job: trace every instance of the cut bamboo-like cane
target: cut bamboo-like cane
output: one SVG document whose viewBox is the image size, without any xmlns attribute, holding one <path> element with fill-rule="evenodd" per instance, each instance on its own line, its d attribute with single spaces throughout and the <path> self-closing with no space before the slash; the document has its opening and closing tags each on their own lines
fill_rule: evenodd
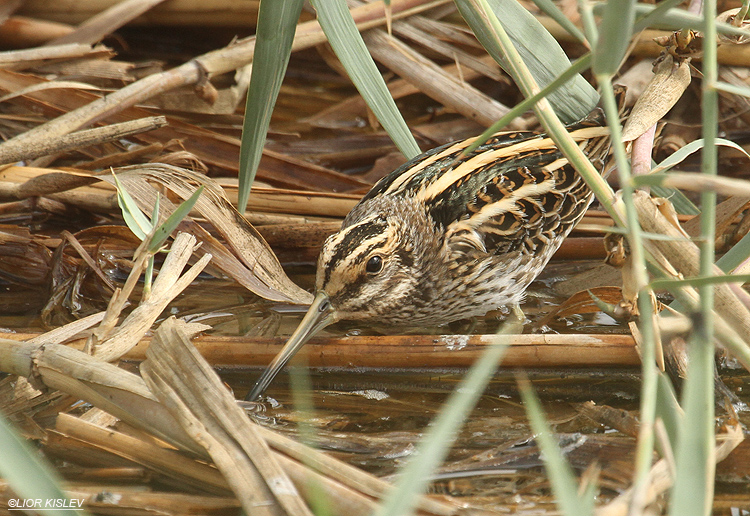
<svg viewBox="0 0 750 516">
<path fill-rule="evenodd" d="M 313 367 L 359 368 L 364 367 L 406 369 L 459 367 L 469 368 L 486 347 L 493 344 L 499 337 L 495 335 L 399 335 L 383 336 L 316 337 L 305 346 L 308 364 Z M 503 362 L 504 367 L 626 367 L 639 365 L 639 359 L 631 336 L 620 334 L 588 334 L 568 335 L 546 334 L 507 335 L 511 342 Z M 283 337 L 235 337 L 204 335 L 194 339 L 194 344 L 207 361 L 215 366 L 266 366 L 281 349 L 287 340 Z M 151 338 L 146 336 L 122 358 L 128 360 L 144 360 Z M 4 336 L 8 340 L 25 340 L 38 335 L 17 333 Z M 83 338 L 68 343 L 74 348 L 83 348 Z"/>
</svg>

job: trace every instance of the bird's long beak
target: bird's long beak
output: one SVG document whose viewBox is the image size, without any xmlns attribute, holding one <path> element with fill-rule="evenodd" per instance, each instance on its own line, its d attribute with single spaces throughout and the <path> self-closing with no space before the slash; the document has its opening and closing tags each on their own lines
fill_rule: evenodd
<svg viewBox="0 0 750 516">
<path fill-rule="evenodd" d="M 245 399 L 247 401 L 254 401 L 263 393 L 279 372 L 286 364 L 308 340 L 321 329 L 337 320 L 336 313 L 330 302 L 327 294 L 321 291 L 317 293 L 310 307 L 299 325 L 286 344 L 263 373 Z"/>
</svg>

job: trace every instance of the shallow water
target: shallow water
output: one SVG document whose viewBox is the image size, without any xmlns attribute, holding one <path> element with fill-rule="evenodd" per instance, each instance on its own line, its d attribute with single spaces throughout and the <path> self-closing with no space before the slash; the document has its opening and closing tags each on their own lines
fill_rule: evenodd
<svg viewBox="0 0 750 516">
<path fill-rule="evenodd" d="M 313 435 L 313 444 L 348 462 L 381 476 L 393 477 L 414 452 L 415 447 L 449 395 L 465 375 L 464 370 L 374 370 L 370 369 L 312 370 L 297 366 L 278 376 L 252 417 L 263 425 L 299 436 Z M 460 497 L 472 506 L 505 513 L 544 514 L 554 510 L 549 484 L 517 390 L 515 372 L 500 367 L 466 422 L 461 427 L 446 462 L 436 474 L 431 491 Z M 603 504 L 631 485 L 635 437 L 617 430 L 605 421 L 592 419 L 581 411 L 585 401 L 623 411 L 636 421 L 640 386 L 640 368 L 567 369 L 525 370 L 543 403 L 545 414 L 575 470 L 581 474 L 594 463 L 600 468 L 598 504 Z M 555 292 L 555 284 L 586 268 L 586 264 L 557 264 L 531 288 L 523 310 L 533 322 L 565 299 Z M 723 514 L 727 507 L 750 510 L 750 483 L 735 471 L 719 469 L 717 476 L 716 514 Z M 602 313 L 571 316 L 548 326 L 543 331 L 575 334 L 625 332 L 627 327 Z M 251 388 L 260 370 L 222 369 L 221 373 L 240 399 Z M 743 370 L 721 370 L 729 392 L 746 402 L 750 378 Z M 301 316 L 288 314 L 264 319 L 265 329 L 275 328 L 276 334 L 289 334 Z M 495 331 L 504 315 L 500 312 L 474 324 L 475 333 Z M 373 330 L 342 325 L 329 329 L 332 334 L 369 332 Z M 747 411 L 739 412 L 740 420 L 748 424 Z M 226 321 L 220 328 L 227 330 L 233 326 Z"/>
<path fill-rule="evenodd" d="M 456 369 L 410 370 L 407 363 L 403 369 L 308 370 L 303 367 L 291 368 L 277 377 L 267 392 L 267 397 L 250 411 L 251 417 L 265 426 L 309 440 L 338 458 L 388 479 L 411 457 L 423 433 L 467 371 Z M 549 484 L 517 390 L 515 371 L 500 367 L 466 422 L 460 428 L 447 459 L 436 475 L 431 490 L 435 493 L 456 496 L 470 505 L 502 513 L 542 514 L 554 511 Z M 547 417 L 569 460 L 580 475 L 594 463 L 600 468 L 598 504 L 603 504 L 631 485 L 634 443 L 633 434 L 615 429 L 609 420 L 593 419 L 584 413 L 582 404 L 589 402 L 623 411 L 631 419 L 637 418 L 640 368 L 529 369 L 525 371 L 541 399 Z M 299 307 L 275 306 L 256 300 L 231 282 L 206 279 L 197 281 L 164 313 L 212 325 L 215 335 L 290 335 L 302 317 Z M 526 330 L 567 298 L 555 290 L 563 283 L 596 263 L 554 263 L 530 289 L 523 310 L 530 321 Z M 750 510 L 750 485 L 747 467 L 738 469 L 718 473 L 716 514 L 731 508 Z M 536 331 L 576 334 L 628 332 L 626 326 L 601 313 L 568 316 Z M 425 331 L 460 335 L 470 329 L 475 333 L 492 333 L 500 326 L 505 314 L 501 310 L 483 319 Z M 218 371 L 241 400 L 261 372 L 258 368 L 224 368 Z M 750 378 L 743 369 L 722 369 L 722 376 L 729 391 L 747 403 Z M 325 329 L 331 335 L 379 333 L 377 329 L 341 324 Z M 309 287 L 313 278 L 309 266 L 294 280 Z M 741 421 L 748 423 L 747 411 L 738 413 Z"/>
</svg>

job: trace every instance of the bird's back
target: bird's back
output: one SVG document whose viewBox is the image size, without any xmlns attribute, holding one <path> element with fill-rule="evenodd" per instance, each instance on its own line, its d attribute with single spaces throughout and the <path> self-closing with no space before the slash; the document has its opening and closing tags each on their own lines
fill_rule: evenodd
<svg viewBox="0 0 750 516">
<path fill-rule="evenodd" d="M 499 133 L 471 153 L 462 154 L 474 139 L 448 144 L 423 154 L 400 167 L 379 181 L 344 220 L 341 231 L 326 242 L 319 263 L 317 289 L 337 293 L 336 302 L 354 307 L 346 310 L 347 319 L 374 317 L 394 323 L 438 324 L 485 313 L 502 305 L 513 305 L 520 302 L 528 285 L 536 278 L 570 231 L 583 215 L 593 196 L 583 180 L 546 135 L 532 132 Z M 609 134 L 602 111 L 596 109 L 589 117 L 567 128 L 569 133 L 595 165 L 602 169 L 609 147 Z M 392 284 L 373 285 L 384 275 L 357 269 L 376 253 L 393 260 L 393 268 L 404 268 L 393 275 Z M 403 300 L 384 302 L 390 290 L 404 296 Z M 361 294 L 367 286 L 378 300 Z"/>
<path fill-rule="evenodd" d="M 547 244 L 568 233 L 583 215 L 592 197 L 587 185 L 546 135 L 532 132 L 500 133 L 467 155 L 461 154 L 475 139 L 469 139 L 444 145 L 417 157 L 386 176 L 375 185 L 362 201 L 383 195 L 407 196 L 423 206 L 439 232 L 445 234 L 450 246 L 458 251 L 474 249 L 496 255 L 518 252 L 538 255 Z M 585 119 L 568 127 L 570 134 L 582 147 L 597 168 L 602 169 L 608 150 L 608 133 L 602 111 L 597 109 Z"/>
</svg>

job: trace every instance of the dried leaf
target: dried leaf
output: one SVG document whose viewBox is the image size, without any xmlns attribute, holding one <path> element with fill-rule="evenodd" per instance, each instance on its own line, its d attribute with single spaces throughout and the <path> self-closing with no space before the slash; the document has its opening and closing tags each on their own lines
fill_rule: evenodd
<svg viewBox="0 0 750 516">
<path fill-rule="evenodd" d="M 718 33 L 718 41 L 723 44 L 746 44 L 750 39 L 746 36 L 733 35 Z M 735 25 L 735 18 L 742 8 L 734 8 L 720 13 L 716 18 L 717 22 Z M 750 27 L 750 20 L 744 19 L 738 28 L 747 29 Z"/>
<path fill-rule="evenodd" d="M 120 168 L 115 171 L 118 178 L 144 211 L 150 212 L 156 200 L 156 190 L 151 186 L 153 182 L 162 185 L 182 199 L 190 197 L 201 184 L 205 186 L 204 194 L 196 202 L 195 209 L 218 230 L 245 267 L 246 276 L 241 279 L 232 275 L 254 293 L 269 300 L 305 304 L 311 302 L 311 295 L 293 283 L 286 275 L 271 249 L 258 232 L 245 220 L 228 200 L 220 186 L 213 180 L 202 174 L 185 169 L 162 164 L 147 164 Z M 164 210 L 161 221 L 176 208 L 165 196 L 161 200 Z M 215 264 L 229 273 L 229 266 L 224 266 L 218 257 Z M 113 181 L 107 176 L 102 176 L 102 180 Z M 196 230 L 194 234 L 205 232 Z"/>
<path fill-rule="evenodd" d="M 637 101 L 624 127 L 622 140 L 626 142 L 634 140 L 662 118 L 675 104 L 690 83 L 691 78 L 688 60 L 683 60 L 676 64 L 672 55 L 667 55 L 655 64 L 655 72 L 654 76 L 647 86 L 642 95 Z"/>
</svg>

